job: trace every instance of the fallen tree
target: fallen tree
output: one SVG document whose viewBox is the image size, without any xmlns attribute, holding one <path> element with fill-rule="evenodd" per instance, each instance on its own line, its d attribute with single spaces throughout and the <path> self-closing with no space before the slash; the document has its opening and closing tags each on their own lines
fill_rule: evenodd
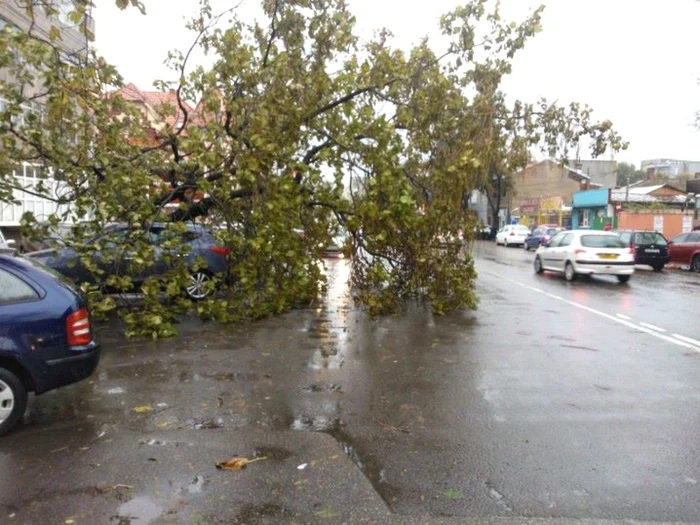
<svg viewBox="0 0 700 525">
<path fill-rule="evenodd" d="M 410 298 L 426 298 L 437 312 L 476 307 L 475 273 L 469 253 L 444 239 L 469 238 L 476 224 L 465 205 L 472 191 L 499 192 L 508 174 L 524 166 L 536 149 L 565 159 L 568 149 L 587 139 L 593 156 L 626 147 L 608 121 L 594 122 L 589 108 L 575 104 L 562 108 L 543 100 L 535 104 L 507 103 L 500 84 L 510 72 L 513 58 L 540 29 L 541 8 L 519 24 L 502 21 L 496 3 L 474 0 L 440 18 L 440 28 L 450 41 L 446 49 L 433 50 L 426 39 L 407 52 L 394 48 L 388 31 L 367 42 L 354 35 L 354 19 L 344 0 L 263 0 L 264 23 L 241 20 L 234 8 L 216 16 L 206 2 L 188 25 L 196 37 L 187 52 L 170 53 L 173 82 L 159 82 L 163 90 L 175 89 L 176 103 L 158 108 L 163 116 L 177 115 L 176 122 L 154 129 L 141 110 L 113 92 L 125 85 L 117 70 L 91 51 L 69 62 L 60 54 L 60 39 L 1 29 L 0 64 L 14 81 L 0 83 L 0 96 L 7 101 L 0 115 L 0 200 L 11 200 L 17 185 L 8 168 L 21 162 L 45 166 L 61 184 L 61 194 L 52 194 L 40 184 L 26 190 L 70 207 L 50 219 L 51 226 L 75 217 L 87 217 L 90 227 L 76 230 L 73 240 L 88 266 L 96 248 L 86 241 L 107 222 L 124 222 L 139 227 L 163 221 L 196 221 L 217 227 L 216 235 L 234 254 L 233 276 L 225 291 L 196 305 L 200 315 L 223 320 L 269 315 L 315 299 L 324 280 L 317 264 L 332 235 L 341 228 L 349 234 L 345 252 L 353 258 L 352 279 L 355 298 L 373 313 L 395 311 Z M 174 315 L 190 306 L 180 294 L 188 279 L 187 269 L 174 263 L 169 271 L 148 281 L 144 287 L 146 313 L 125 312 L 135 334 L 168 335 Z M 154 249 L 145 236 L 133 233 L 118 250 L 130 249 L 144 265 L 152 264 Z M 188 63 L 197 45 L 216 58 L 210 68 Z M 30 99 L 41 104 L 43 118 L 26 114 L 28 86 L 42 86 Z M 129 280 L 103 275 L 112 287 L 129 290 Z M 79 22 L 91 3 L 75 1 L 74 19 Z M 114 308 L 114 302 L 96 300 L 98 312 Z M 37 225 L 30 214 L 23 219 L 29 230 Z M 144 7 L 138 2 L 118 1 L 121 6 Z M 171 301 L 157 300 L 164 289 Z M 304 229 L 302 240 L 293 229 Z"/>
</svg>

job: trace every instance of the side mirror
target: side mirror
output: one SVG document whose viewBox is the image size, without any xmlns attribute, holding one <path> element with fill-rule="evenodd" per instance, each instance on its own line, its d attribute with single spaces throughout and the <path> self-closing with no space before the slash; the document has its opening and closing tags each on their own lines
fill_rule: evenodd
<svg viewBox="0 0 700 525">
<path fill-rule="evenodd" d="M 551 242 L 551 240 L 549 239 L 545 240 L 543 240 L 541 241 L 541 245 L 545 247 L 549 247 Z"/>
<path fill-rule="evenodd" d="M 5 241 L 5 244 L 9 247 L 14 246 L 16 243 L 17 242 L 13 239 L 9 239 Z"/>
</svg>

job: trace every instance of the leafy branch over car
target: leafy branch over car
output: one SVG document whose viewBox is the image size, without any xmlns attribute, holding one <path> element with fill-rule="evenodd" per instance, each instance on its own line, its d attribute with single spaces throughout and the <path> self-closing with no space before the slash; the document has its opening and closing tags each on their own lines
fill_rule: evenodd
<svg viewBox="0 0 700 525">
<path fill-rule="evenodd" d="M 146 231 L 155 223 L 193 221 L 217 227 L 217 239 L 235 258 L 230 281 L 196 305 L 199 314 L 223 321 L 270 315 L 316 299 L 323 278 L 318 263 L 339 226 L 346 230 L 355 299 L 375 314 L 395 310 L 412 297 L 427 299 L 437 313 L 477 306 L 472 258 L 457 245 L 439 246 L 439 237 L 452 238 L 476 228 L 465 204 L 474 189 L 485 189 L 493 202 L 510 173 L 528 162 L 533 148 L 565 158 L 568 149 L 588 140 L 593 156 L 626 147 L 609 121 L 594 122 L 589 107 L 574 103 L 562 108 L 547 101 L 507 103 L 500 86 L 515 56 L 540 29 L 542 7 L 517 24 L 502 20 L 496 1 L 474 0 L 440 18 L 440 27 L 449 44 L 438 52 L 425 40 L 407 51 L 395 48 L 388 30 L 365 42 L 355 33 L 355 18 L 344 0 L 277 0 L 262 2 L 263 22 L 248 22 L 232 10 L 223 17 L 215 14 L 206 0 L 187 26 L 196 34 L 188 52 L 168 55 L 175 83 L 160 81 L 163 91 L 173 89 L 175 101 L 158 109 L 168 123 L 154 130 L 142 112 L 116 93 L 125 84 L 117 71 L 90 49 L 79 65 L 60 60 L 54 52 L 58 42 L 5 30 L 0 33 L 6 52 L 0 52 L 0 66 L 8 68 L 17 82 L 0 84 L 0 96 L 10 102 L 0 116 L 0 167 L 19 162 L 39 163 L 49 168 L 64 190 L 59 196 L 37 189 L 44 196 L 70 205 L 64 216 L 51 219 L 57 224 L 72 217 L 89 217 L 94 232 L 115 221 Z M 175 268 L 146 278 L 141 285 L 148 315 L 141 315 L 142 334 L 171 334 L 173 318 L 187 305 L 157 301 L 161 289 L 182 290 L 192 274 Z M 40 77 L 45 88 L 39 99 L 47 117 L 13 124 L 24 100 L 24 87 Z M 159 264 L 148 242 L 123 240 L 144 269 Z M 90 269 L 97 247 L 79 227 L 73 234 L 83 264 Z M 196 45 L 215 58 L 211 66 L 188 64 Z M 0 198 L 10 199 L 12 178 L 1 175 Z M 129 290 L 132 279 L 113 279 L 111 285 Z M 292 229 L 302 228 L 307 238 L 300 240 Z"/>
</svg>

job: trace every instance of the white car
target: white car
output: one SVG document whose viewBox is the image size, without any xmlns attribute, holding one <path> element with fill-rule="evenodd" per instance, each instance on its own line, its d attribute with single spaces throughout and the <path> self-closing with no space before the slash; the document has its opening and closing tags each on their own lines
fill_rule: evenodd
<svg viewBox="0 0 700 525">
<path fill-rule="evenodd" d="M 505 225 L 496 233 L 496 244 L 507 246 L 518 245 L 522 246 L 525 242 L 525 240 L 531 233 L 529 228 L 523 225 L 518 224 L 514 225 Z"/>
<path fill-rule="evenodd" d="M 543 245 L 538 248 L 535 255 L 534 268 L 536 273 L 541 273 L 546 270 L 564 273 L 566 281 L 573 281 L 580 275 L 604 274 L 617 276 L 620 283 L 626 283 L 634 273 L 635 269 L 634 255 L 630 248 L 615 233 L 600 231 L 579 230 L 560 232 Z"/>
</svg>

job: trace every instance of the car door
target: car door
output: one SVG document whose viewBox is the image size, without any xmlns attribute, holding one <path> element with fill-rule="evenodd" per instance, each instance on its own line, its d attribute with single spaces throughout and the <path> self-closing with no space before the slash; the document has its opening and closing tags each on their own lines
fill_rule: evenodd
<svg viewBox="0 0 700 525">
<path fill-rule="evenodd" d="M 555 249 L 556 270 L 564 271 L 567 261 L 573 258 L 570 252 L 574 237 L 573 233 L 563 233 Z"/>
<path fill-rule="evenodd" d="M 687 259 L 684 259 L 684 253 L 686 241 L 690 234 L 688 233 L 683 233 L 678 235 L 669 241 L 669 253 L 672 262 L 680 264 L 687 264 Z"/>
<path fill-rule="evenodd" d="M 558 257 L 557 250 L 561 241 L 564 237 L 564 233 L 559 233 L 551 239 L 548 246 L 546 246 L 541 254 L 542 263 L 544 268 L 552 270 L 558 270 Z"/>
</svg>

